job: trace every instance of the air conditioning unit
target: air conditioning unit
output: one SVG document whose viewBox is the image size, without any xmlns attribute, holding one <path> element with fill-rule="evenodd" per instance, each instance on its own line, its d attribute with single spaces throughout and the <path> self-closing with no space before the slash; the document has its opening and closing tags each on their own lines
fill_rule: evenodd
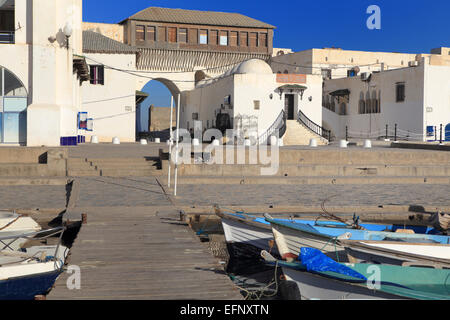
<svg viewBox="0 0 450 320">
<path fill-rule="evenodd" d="M 361 79 L 362 81 L 366 81 L 370 78 L 371 74 L 370 72 L 363 72 L 365 73 L 361 73 Z"/>
<path fill-rule="evenodd" d="M 417 61 L 411 61 L 408 63 L 409 67 L 415 67 L 419 65 L 419 62 Z"/>
</svg>

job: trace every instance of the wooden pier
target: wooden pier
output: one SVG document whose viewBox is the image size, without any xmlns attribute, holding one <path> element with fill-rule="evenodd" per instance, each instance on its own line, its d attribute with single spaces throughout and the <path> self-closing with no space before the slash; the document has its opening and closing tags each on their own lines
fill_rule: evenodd
<svg viewBox="0 0 450 320">
<path fill-rule="evenodd" d="M 69 290 L 67 286 L 68 278 L 74 275 L 64 272 L 57 281 L 54 288 L 46 298 L 50 300 L 130 300 L 239 300 L 243 298 L 238 289 L 226 274 L 218 260 L 213 257 L 206 244 L 200 242 L 193 230 L 180 220 L 180 215 L 174 206 L 164 207 L 117 207 L 77 208 L 77 212 L 87 212 L 87 223 L 83 225 L 71 251 L 67 265 L 80 267 L 80 289 Z"/>
</svg>

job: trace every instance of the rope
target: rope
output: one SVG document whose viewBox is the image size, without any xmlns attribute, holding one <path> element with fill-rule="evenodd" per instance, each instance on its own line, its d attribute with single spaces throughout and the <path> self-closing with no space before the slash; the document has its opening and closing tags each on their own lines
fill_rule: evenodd
<svg viewBox="0 0 450 320">
<path fill-rule="evenodd" d="M 17 221 L 23 216 L 21 215 L 19 215 L 19 216 L 12 221 L 11 221 L 4 226 L 0 228 L 0 232 L 1 231 L 7 228 Z"/>
<path fill-rule="evenodd" d="M 275 267 L 274 276 L 274 280 L 269 283 L 269 284 L 262 288 L 257 290 L 248 290 L 240 286 L 236 285 L 237 288 L 246 293 L 244 300 L 261 300 L 262 296 L 268 298 L 276 296 L 278 293 L 279 286 L 277 274 L 278 272 L 278 262 L 277 260 Z M 269 290 L 274 284 L 275 286 L 274 293 L 270 294 L 269 294 L 264 293 Z M 231 278 L 233 280 L 234 280 L 232 276 Z"/>
</svg>

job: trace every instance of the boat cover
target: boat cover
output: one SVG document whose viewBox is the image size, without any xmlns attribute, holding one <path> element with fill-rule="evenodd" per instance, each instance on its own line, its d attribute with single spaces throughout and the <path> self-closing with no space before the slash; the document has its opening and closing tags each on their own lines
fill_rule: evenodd
<svg viewBox="0 0 450 320">
<path fill-rule="evenodd" d="M 335 261 L 324 254 L 320 250 L 313 248 L 309 248 L 303 247 L 300 251 L 299 259 L 309 272 L 331 272 L 351 277 L 365 281 L 368 279 L 363 275 L 346 266 Z"/>
</svg>

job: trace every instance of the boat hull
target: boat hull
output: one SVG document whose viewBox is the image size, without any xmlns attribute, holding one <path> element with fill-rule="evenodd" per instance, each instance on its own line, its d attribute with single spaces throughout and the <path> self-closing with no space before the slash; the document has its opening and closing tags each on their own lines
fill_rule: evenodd
<svg viewBox="0 0 450 320">
<path fill-rule="evenodd" d="M 292 281 L 296 283 L 302 300 L 376 300 L 401 299 L 398 296 L 370 289 L 364 285 L 359 285 L 327 278 L 319 275 L 286 267 L 282 267 L 282 270 L 287 280 Z"/>
<path fill-rule="evenodd" d="M 32 300 L 38 295 L 46 295 L 51 289 L 57 278 L 61 272 L 60 270 L 56 270 L 56 271 L 19 277 L 9 279 L 0 281 L 0 300 Z"/>
<path fill-rule="evenodd" d="M 274 238 L 270 228 L 259 228 L 256 226 L 247 224 L 234 220 L 222 218 L 222 224 L 227 244 L 239 251 L 248 246 L 253 247 L 259 252 L 265 250 L 275 255 L 279 254 L 277 249 L 273 242 Z"/>
</svg>

